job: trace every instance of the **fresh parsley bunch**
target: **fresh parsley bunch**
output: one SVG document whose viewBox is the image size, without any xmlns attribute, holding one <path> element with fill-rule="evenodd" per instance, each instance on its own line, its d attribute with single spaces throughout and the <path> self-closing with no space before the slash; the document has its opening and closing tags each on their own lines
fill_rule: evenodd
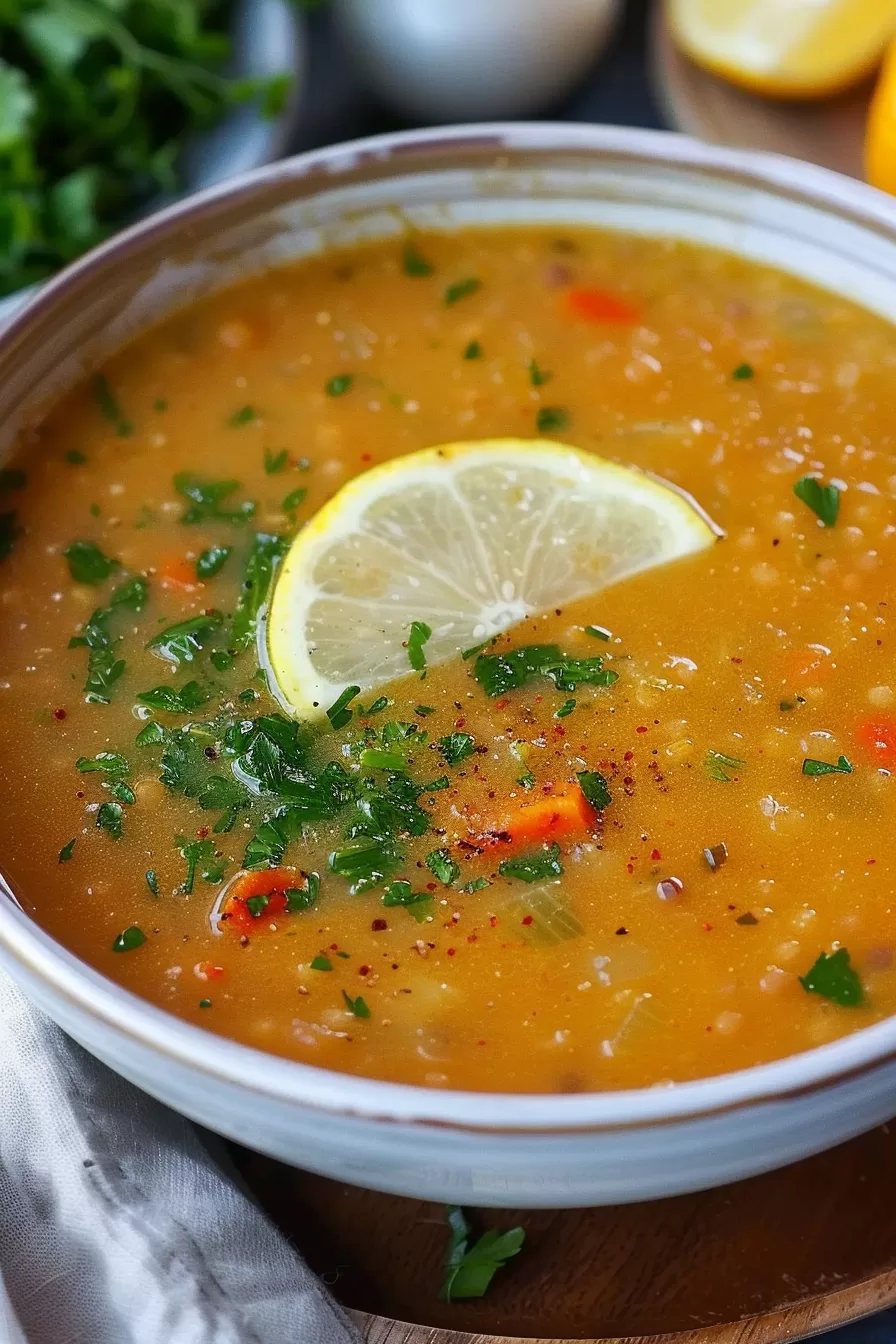
<svg viewBox="0 0 896 1344">
<path fill-rule="evenodd" d="M 180 190 L 180 158 L 188 136 L 215 123 L 235 104 L 259 97 L 265 114 L 275 117 L 282 109 L 290 83 L 287 75 L 264 81 L 228 79 L 222 72 L 230 50 L 228 30 L 232 6 L 219 0 L 0 0 L 0 297 L 42 279 L 131 220 L 155 196 Z"/>
</svg>

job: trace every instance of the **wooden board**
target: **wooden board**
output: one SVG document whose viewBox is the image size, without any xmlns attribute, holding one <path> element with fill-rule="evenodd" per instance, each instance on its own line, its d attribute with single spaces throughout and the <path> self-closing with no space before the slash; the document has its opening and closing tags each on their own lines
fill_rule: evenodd
<svg viewBox="0 0 896 1344">
<path fill-rule="evenodd" d="M 509 1212 L 492 1210 L 475 1215 L 479 1227 L 525 1225 L 528 1241 L 517 1261 L 498 1274 L 486 1299 L 448 1305 L 437 1300 L 447 1233 L 441 1206 L 364 1191 L 292 1169 L 240 1150 L 237 1163 L 257 1197 L 343 1304 L 358 1314 L 370 1344 L 474 1344 L 484 1337 L 640 1341 L 668 1344 L 778 1344 L 856 1319 L 896 1303 L 896 1128 L 886 1127 L 791 1168 L 713 1191 L 651 1203 L 590 1210 Z"/>
<path fill-rule="evenodd" d="M 665 21 L 664 6 L 657 0 L 652 11 L 650 42 L 650 63 L 653 88 L 670 126 L 710 142 L 746 149 L 771 151 L 810 161 L 861 179 L 864 129 L 872 85 L 870 81 L 834 99 L 806 102 L 789 102 L 759 97 L 730 84 L 695 65 L 675 47 Z"/>
</svg>

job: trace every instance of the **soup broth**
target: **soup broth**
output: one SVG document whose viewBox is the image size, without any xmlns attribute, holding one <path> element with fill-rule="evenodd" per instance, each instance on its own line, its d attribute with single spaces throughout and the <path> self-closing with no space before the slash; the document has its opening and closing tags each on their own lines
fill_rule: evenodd
<svg viewBox="0 0 896 1344">
<path fill-rule="evenodd" d="M 322 1067 L 433 1087 L 529 1092 L 617 1089 L 675 1082 L 754 1065 L 830 1041 L 896 1011 L 893 926 L 896 694 L 890 615 L 896 596 L 896 466 L 890 408 L 896 341 L 884 320 L 783 274 L 705 248 L 584 230 L 492 229 L 377 243 L 257 277 L 169 319 L 123 351 L 24 437 L 0 480 L 0 864 L 21 905 L 59 941 L 108 976 L 179 1016 L 249 1045 Z M 380 463 L 441 442 L 543 436 L 645 471 L 688 491 L 724 534 L 713 547 L 526 619 L 470 657 L 419 665 L 396 681 L 364 690 L 327 718 L 296 726 L 274 694 L 252 638 L 254 614 L 287 543 L 349 479 Z M 601 660 L 608 684 L 537 674 L 499 694 L 487 679 L 498 654 L 556 644 L 566 660 Z"/>
</svg>

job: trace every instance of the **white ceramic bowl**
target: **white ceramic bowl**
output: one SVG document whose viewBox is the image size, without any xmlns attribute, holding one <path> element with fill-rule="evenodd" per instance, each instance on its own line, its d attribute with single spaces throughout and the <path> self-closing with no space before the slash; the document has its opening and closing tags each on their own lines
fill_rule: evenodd
<svg viewBox="0 0 896 1344">
<path fill-rule="evenodd" d="M 175 306 L 254 269 L 352 238 L 399 233 L 406 221 L 445 229 L 469 221 L 586 221 L 701 240 L 790 269 L 896 319 L 896 203 L 861 184 L 794 161 L 706 146 L 681 137 L 616 128 L 513 124 L 406 133 L 329 149 L 279 163 L 181 203 L 111 241 L 48 284 L 0 337 L 0 456 L 21 424 L 118 345 Z M 531 1096 L 428 1090 L 337 1074 L 261 1053 L 182 1022 L 109 982 L 57 944 L 0 887 L 0 960 L 40 1006 L 87 1048 L 138 1085 L 208 1126 L 277 1157 L 350 1182 L 413 1196 L 485 1205 L 566 1206 L 638 1200 L 703 1188 L 774 1168 L 843 1141 L 896 1114 L 896 1018 L 792 1058 L 740 1072 L 671 1087 L 602 1094 Z"/>
</svg>

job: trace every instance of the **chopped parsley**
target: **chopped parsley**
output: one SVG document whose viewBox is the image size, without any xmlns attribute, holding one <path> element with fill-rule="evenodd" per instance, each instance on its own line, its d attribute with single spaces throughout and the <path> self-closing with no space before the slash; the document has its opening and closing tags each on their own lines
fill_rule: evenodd
<svg viewBox="0 0 896 1344">
<path fill-rule="evenodd" d="M 600 811 L 609 806 L 612 800 L 607 781 L 599 771 L 586 771 L 578 773 L 576 777 L 586 799 L 592 807 Z"/>
<path fill-rule="evenodd" d="M 481 288 L 482 281 L 475 277 L 469 277 L 452 284 L 447 287 L 444 293 L 444 302 L 446 306 L 451 306 L 461 300 L 474 294 Z"/>
<path fill-rule="evenodd" d="M 460 866 L 451 858 L 450 851 L 446 848 L 439 848 L 430 852 L 426 857 L 425 863 L 435 877 L 447 887 L 460 875 Z"/>
<path fill-rule="evenodd" d="M 161 710 L 172 713 L 183 714 L 191 713 L 205 704 L 211 699 L 211 692 L 193 679 L 179 688 L 168 686 L 159 686 L 149 691 L 138 693 L 136 697 L 138 702 L 154 710 Z"/>
<path fill-rule="evenodd" d="M 129 952 L 137 949 L 147 941 L 145 933 L 137 926 L 133 925 L 120 932 L 112 944 L 112 951 L 117 952 Z"/>
<path fill-rule="evenodd" d="M 356 706 L 356 711 L 359 716 L 371 716 L 380 712 L 389 706 L 390 700 L 384 696 L 378 697 L 366 708 L 360 704 Z"/>
<path fill-rule="evenodd" d="M 711 749 L 707 753 L 703 763 L 705 771 L 709 778 L 718 782 L 732 782 L 733 777 L 728 771 L 736 771 L 744 767 L 744 761 Z"/>
<path fill-rule="evenodd" d="M 816 478 L 806 475 L 796 482 L 793 487 L 793 493 L 815 513 L 825 527 L 833 527 L 838 519 L 840 503 L 840 489 L 834 484 L 824 484 Z"/>
<path fill-rule="evenodd" d="M 224 502 L 240 488 L 237 480 L 210 481 L 189 472 L 180 472 L 172 479 L 177 492 L 190 502 L 180 520 L 184 524 L 191 525 L 209 521 L 221 521 L 239 524 L 246 522 L 255 514 L 256 506 L 254 502 L 247 500 L 235 508 L 224 508 Z"/>
<path fill-rule="evenodd" d="M 522 687 L 531 679 L 542 676 L 549 677 L 560 690 L 575 692 L 581 684 L 590 684 L 607 687 L 618 681 L 618 673 L 604 668 L 601 656 L 579 659 L 563 654 L 558 645 L 532 645 L 521 647 L 506 653 L 477 656 L 472 673 L 486 694 L 492 698 L 505 695 L 508 691 Z"/>
<path fill-rule="evenodd" d="M 282 557 L 288 546 L 287 540 L 277 534 L 257 533 L 247 560 L 230 634 L 229 649 L 234 652 L 240 652 L 246 649 L 255 637 L 259 615 L 268 595 L 272 582 L 276 561 Z"/>
<path fill-rule="evenodd" d="M 360 693 L 360 686 L 348 686 L 343 691 L 326 711 L 331 726 L 335 731 L 345 727 L 351 720 L 353 712 L 348 706 Z"/>
<path fill-rule="evenodd" d="M 456 1206 L 448 1206 L 446 1213 L 450 1231 L 450 1240 L 445 1262 L 445 1273 L 439 1296 L 445 1302 L 484 1297 L 497 1271 L 521 1251 L 525 1238 L 525 1230 L 519 1226 L 506 1231 L 489 1230 L 471 1244 L 471 1227 L 462 1209 Z"/>
<path fill-rule="evenodd" d="M 588 625 L 584 627 L 584 633 L 589 636 L 604 641 L 609 641 L 613 632 L 603 627 L 592 625 Z"/>
<path fill-rule="evenodd" d="M 99 772 L 120 779 L 129 773 L 130 765 L 126 757 L 120 753 L 100 752 L 93 758 L 80 757 L 76 763 L 76 769 L 82 773 L 88 773 Z"/>
<path fill-rule="evenodd" d="M 530 382 L 533 387 L 540 387 L 550 381 L 554 374 L 550 371 L 541 369 L 536 361 L 533 357 L 529 361 L 527 366 Z"/>
<path fill-rule="evenodd" d="M 287 513 L 296 511 L 303 503 L 307 495 L 307 488 L 303 487 L 298 487 L 287 494 L 281 502 L 281 509 Z"/>
<path fill-rule="evenodd" d="M 323 972 L 331 972 L 333 968 L 330 960 L 325 954 L 318 954 L 312 960 L 310 964 L 310 969 Z"/>
<path fill-rule="evenodd" d="M 424 622 L 415 620 L 411 623 L 407 646 L 408 657 L 411 667 L 416 671 L 423 671 L 426 666 L 426 657 L 423 648 L 432 635 L 432 628 Z"/>
<path fill-rule="evenodd" d="M 277 474 L 281 472 L 287 467 L 289 459 L 289 453 L 287 449 L 283 449 L 275 453 L 274 451 L 266 447 L 264 450 L 264 469 L 266 474 L 271 475 Z"/>
<path fill-rule="evenodd" d="M 125 415 L 117 399 L 113 393 L 107 378 L 102 374 L 97 374 L 93 380 L 93 392 L 102 415 L 105 420 L 114 426 L 119 437 L 129 437 L 133 432 L 133 424 Z"/>
<path fill-rule="evenodd" d="M 92 586 L 102 583 L 116 570 L 120 567 L 120 562 L 116 559 L 108 557 L 92 542 L 74 541 L 67 546 L 63 552 L 68 564 L 71 577 L 76 582 Z"/>
<path fill-rule="evenodd" d="M 355 379 L 353 374 L 343 374 L 335 375 L 328 380 L 325 386 L 326 395 L 333 397 L 341 397 L 350 391 L 354 384 Z"/>
<path fill-rule="evenodd" d="M 539 408 L 536 417 L 536 427 L 539 433 L 549 433 L 562 431 L 570 427 L 571 418 L 567 409 L 557 406 L 546 406 Z"/>
<path fill-rule="evenodd" d="M 504 860 L 500 863 L 498 871 L 503 876 L 531 883 L 562 876 L 563 868 L 560 859 L 560 848 L 557 843 L 532 853 Z"/>
<path fill-rule="evenodd" d="M 59 851 L 58 860 L 60 864 L 68 862 L 72 859 L 77 838 L 73 838 Z"/>
<path fill-rule="evenodd" d="M 491 886 L 489 879 L 483 877 L 479 877 L 470 881 L 458 889 L 461 894 L 472 894 Z"/>
<path fill-rule="evenodd" d="M 479 341 L 475 340 L 471 340 L 464 349 L 462 354 L 462 358 L 467 361 L 473 361 L 483 358 L 483 349 Z"/>
<path fill-rule="evenodd" d="M 516 783 L 524 789 L 529 790 L 535 786 L 536 782 L 536 778 L 531 769 L 526 768 L 521 775 L 517 778 Z"/>
<path fill-rule="evenodd" d="M 805 976 L 800 977 L 800 983 L 806 992 L 818 994 L 843 1006 L 858 1006 L 864 1002 L 864 994 L 861 982 L 857 973 L 850 963 L 850 954 L 844 946 L 829 954 L 822 952 Z"/>
<path fill-rule="evenodd" d="M 185 662 L 193 662 L 223 624 L 223 617 L 220 611 L 211 610 L 207 612 L 169 626 L 160 631 L 147 642 L 145 647 L 162 659 L 178 666 Z"/>
<path fill-rule="evenodd" d="M 412 277 L 425 277 L 433 274 L 434 267 L 423 255 L 417 246 L 412 240 L 405 244 L 402 255 L 402 267 L 405 274 Z"/>
<path fill-rule="evenodd" d="M 147 886 L 151 894 L 156 898 L 159 894 L 158 881 L 156 872 L 152 869 L 145 871 L 145 878 Z"/>
<path fill-rule="evenodd" d="M 732 372 L 732 378 L 739 381 L 753 379 L 755 370 L 751 364 L 744 362 L 737 366 Z"/>
<path fill-rule="evenodd" d="M 215 885 L 222 881 L 228 861 L 226 857 L 218 853 L 214 842 L 210 839 L 195 840 L 191 841 L 181 836 L 176 843 L 179 850 L 187 865 L 187 876 L 181 888 L 182 892 L 188 895 L 193 892 L 197 871 L 207 883 Z"/>
<path fill-rule="evenodd" d="M 559 719 L 567 717 L 575 710 L 577 702 L 573 697 L 566 700 L 562 706 L 555 711 L 554 718 Z"/>
<path fill-rule="evenodd" d="M 258 413 L 254 407 L 250 405 L 245 405 L 237 410 L 229 417 L 227 422 L 230 427 L 240 427 L 257 421 L 259 417 Z"/>
<path fill-rule="evenodd" d="M 414 712 L 421 717 L 427 717 L 436 711 L 433 706 L 419 704 L 415 706 Z"/>
<path fill-rule="evenodd" d="M 389 907 L 401 906 L 407 909 L 418 923 L 423 922 L 429 915 L 432 909 L 432 896 L 428 891 L 413 892 L 411 883 L 405 880 L 398 880 L 388 884 L 385 888 L 382 900 L 384 906 Z"/>
<path fill-rule="evenodd" d="M 196 562 L 196 570 L 197 578 L 201 580 L 207 580 L 218 574 L 232 553 L 232 547 L 215 545 L 203 551 L 199 556 Z"/>
<path fill-rule="evenodd" d="M 363 768 L 370 768 L 396 771 L 403 770 L 406 765 L 406 758 L 402 754 L 375 748 L 365 748 L 360 755 L 360 763 Z"/>
<path fill-rule="evenodd" d="M 370 1009 L 364 999 L 360 996 L 353 998 L 343 989 L 342 995 L 347 1011 L 357 1018 L 364 1019 L 369 1019 L 371 1015 Z"/>
<path fill-rule="evenodd" d="M 121 839 L 123 831 L 123 808 L 118 802 L 105 802 L 99 806 L 96 818 L 96 826 L 106 831 L 112 839 L 117 840 Z"/>
<path fill-rule="evenodd" d="M 454 732 L 438 740 L 438 747 L 448 766 L 455 766 L 473 754 L 476 749 L 475 739 L 469 734 L 462 732 Z"/>
<path fill-rule="evenodd" d="M 836 764 L 810 758 L 804 759 L 802 766 L 802 774 L 809 776 L 821 776 L 833 774 L 853 774 L 853 767 L 847 758 L 841 754 Z"/>
<path fill-rule="evenodd" d="M 200 999 L 198 1005 L 200 1009 L 208 1009 L 212 1007 L 212 999 L 204 998 Z"/>
</svg>

